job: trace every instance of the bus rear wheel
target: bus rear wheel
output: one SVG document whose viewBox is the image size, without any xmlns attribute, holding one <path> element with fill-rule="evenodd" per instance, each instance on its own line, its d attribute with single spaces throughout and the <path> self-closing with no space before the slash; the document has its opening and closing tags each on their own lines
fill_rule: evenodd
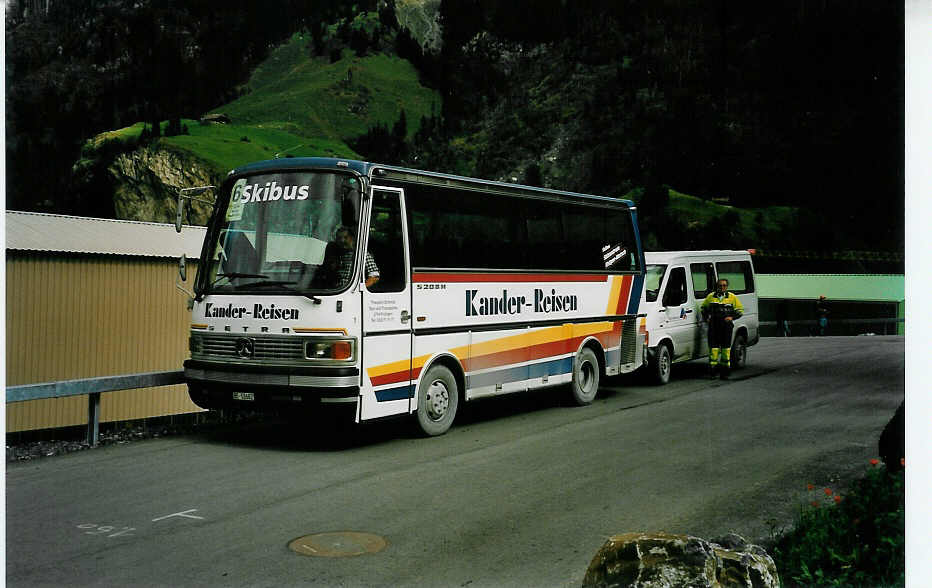
<svg viewBox="0 0 932 588">
<path fill-rule="evenodd" d="M 428 436 L 437 436 L 446 433 L 454 421 L 458 409 L 459 393 L 455 377 L 449 369 L 442 365 L 435 365 L 430 367 L 424 376 L 418 388 L 418 407 L 416 413 L 417 424 L 421 432 Z"/>
<path fill-rule="evenodd" d="M 578 406 L 584 406 L 592 403 L 598 391 L 600 375 L 600 368 L 598 360 L 593 350 L 587 347 L 582 349 L 575 357 L 571 387 L 572 399 Z"/>
</svg>

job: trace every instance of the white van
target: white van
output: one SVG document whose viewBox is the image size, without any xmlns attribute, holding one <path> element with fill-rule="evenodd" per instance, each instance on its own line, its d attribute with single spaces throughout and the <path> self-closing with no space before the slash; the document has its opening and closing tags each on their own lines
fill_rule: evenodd
<svg viewBox="0 0 932 588">
<path fill-rule="evenodd" d="M 646 330 L 649 360 L 647 367 L 653 379 L 661 385 L 669 380 L 673 363 L 708 357 L 707 323 L 702 320 L 700 305 L 721 277 L 729 281 L 729 290 L 738 296 L 744 308 L 744 315 L 735 321 L 732 346 L 731 363 L 733 369 L 743 367 L 747 358 L 747 346 L 756 344 L 759 340 L 758 298 L 753 265 L 748 251 L 709 250 L 705 251 L 645 252 L 646 274 L 639 312 L 646 315 L 641 321 L 642 330 Z"/>
</svg>

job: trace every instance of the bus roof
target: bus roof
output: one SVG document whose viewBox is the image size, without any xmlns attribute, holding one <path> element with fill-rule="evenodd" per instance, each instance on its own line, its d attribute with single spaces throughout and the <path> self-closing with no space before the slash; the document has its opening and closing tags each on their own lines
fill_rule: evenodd
<svg viewBox="0 0 932 588">
<path fill-rule="evenodd" d="M 417 183 L 448 187 L 456 187 L 476 189 L 480 187 L 494 193 L 518 196 L 557 196 L 586 199 L 623 204 L 633 210 L 637 207 L 632 201 L 625 199 L 529 186 L 440 173 L 347 159 L 315 157 L 289 157 L 278 159 L 261 161 L 247 164 L 231 171 L 229 175 L 249 174 L 268 171 L 306 169 L 310 168 L 323 170 L 342 171 L 350 170 L 371 179 L 375 178 L 406 183 Z"/>
</svg>

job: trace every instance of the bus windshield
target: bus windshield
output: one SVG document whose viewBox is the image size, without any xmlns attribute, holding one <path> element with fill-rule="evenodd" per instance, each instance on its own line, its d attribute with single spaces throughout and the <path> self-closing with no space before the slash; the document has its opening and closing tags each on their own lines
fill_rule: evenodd
<svg viewBox="0 0 932 588">
<path fill-rule="evenodd" d="M 355 266 L 356 244 L 355 236 L 359 222 L 360 181 L 349 174 L 326 172 L 292 172 L 263 174 L 240 178 L 220 197 L 227 200 L 225 212 L 214 220 L 220 225 L 208 233 L 214 238 L 209 248 L 209 263 L 198 282 L 202 293 L 275 292 L 335 292 L 348 287 Z"/>
</svg>

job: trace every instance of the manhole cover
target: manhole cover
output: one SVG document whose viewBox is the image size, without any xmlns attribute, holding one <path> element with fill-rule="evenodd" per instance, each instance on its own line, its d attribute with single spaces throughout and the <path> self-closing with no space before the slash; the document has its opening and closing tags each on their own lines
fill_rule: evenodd
<svg viewBox="0 0 932 588">
<path fill-rule="evenodd" d="M 291 541 L 288 546 L 292 550 L 298 554 L 319 557 L 350 557 L 379 552 L 387 546 L 387 540 L 377 535 L 367 533 L 347 531 L 314 534 L 300 537 Z"/>
</svg>

